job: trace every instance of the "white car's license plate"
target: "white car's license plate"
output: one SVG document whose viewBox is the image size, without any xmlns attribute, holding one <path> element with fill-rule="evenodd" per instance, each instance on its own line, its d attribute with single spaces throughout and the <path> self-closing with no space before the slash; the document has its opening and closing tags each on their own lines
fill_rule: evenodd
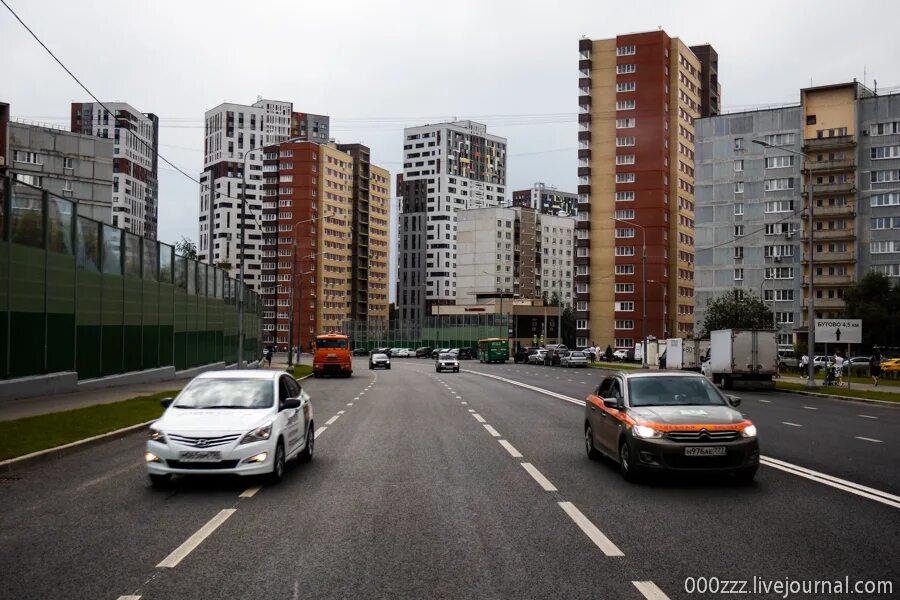
<svg viewBox="0 0 900 600">
<path fill-rule="evenodd" d="M 701 447 L 685 447 L 684 452 L 685 456 L 722 456 L 726 455 L 726 448 L 723 446 L 705 446 Z"/>
<path fill-rule="evenodd" d="M 184 462 L 217 462 L 221 461 L 221 453 L 217 451 L 183 451 L 179 453 L 179 459 Z"/>
</svg>

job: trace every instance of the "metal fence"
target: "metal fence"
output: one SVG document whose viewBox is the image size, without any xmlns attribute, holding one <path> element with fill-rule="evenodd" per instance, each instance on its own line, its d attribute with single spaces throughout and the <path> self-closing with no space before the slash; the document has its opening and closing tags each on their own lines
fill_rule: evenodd
<svg viewBox="0 0 900 600">
<path fill-rule="evenodd" d="M 444 315 L 427 317 L 421 321 L 407 320 L 396 320 L 379 322 L 345 321 L 341 332 L 351 337 L 354 348 L 398 347 L 411 348 L 426 346 L 433 347 L 475 347 L 479 339 L 495 337 L 507 337 L 510 320 L 506 315 L 482 314 L 478 315 Z"/>
<path fill-rule="evenodd" d="M 0 365 L 0 380 L 65 371 L 77 371 L 79 380 L 173 365 L 179 370 L 222 361 L 233 363 L 237 361 L 238 293 L 246 293 L 244 361 L 259 356 L 262 306 L 257 295 L 219 269 L 175 254 L 174 247 L 77 215 L 77 203 L 7 178 L 0 178 Z"/>
</svg>

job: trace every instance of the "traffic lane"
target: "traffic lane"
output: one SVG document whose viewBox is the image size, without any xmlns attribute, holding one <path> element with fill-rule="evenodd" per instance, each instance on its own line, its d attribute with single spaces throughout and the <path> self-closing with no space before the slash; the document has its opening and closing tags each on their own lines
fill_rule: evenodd
<svg viewBox="0 0 900 600">
<path fill-rule="evenodd" d="M 743 391 L 736 393 L 742 400 L 739 410 L 758 425 L 764 454 L 769 456 L 895 494 L 900 493 L 900 477 L 895 466 L 900 458 L 900 449 L 897 445 L 900 408 L 805 396 L 780 392 L 755 392 Z M 477 363 L 464 363 L 463 368 L 500 376 L 547 389 L 581 400 L 594 390 L 604 376 L 612 372 L 605 370 L 575 370 L 529 365 L 484 365 Z"/>
<path fill-rule="evenodd" d="M 0 480 L 0 502 L 5 507 L 0 516 L 0 572 L 5 573 L 0 598 L 101 597 L 133 590 L 154 573 L 154 566 L 172 551 L 178 543 L 223 509 L 234 506 L 241 492 L 263 484 L 260 478 L 201 477 L 177 479 L 168 491 L 150 488 L 143 461 L 146 430 L 131 435 L 9 473 Z M 345 404 L 375 379 L 367 373 L 347 379 L 306 380 L 300 383 L 312 395 L 316 419 Z M 118 574 L 116 583 L 110 582 L 110 572 Z M 47 569 L 48 556 L 53 558 L 53 569 Z"/>
<path fill-rule="evenodd" d="M 528 459 L 621 548 L 627 558 L 633 555 L 655 570 L 644 577 L 655 580 L 671 598 L 682 597 L 684 578 L 706 575 L 729 579 L 757 576 L 833 579 L 837 573 L 862 578 L 897 578 L 899 521 L 897 509 L 766 467 L 761 467 L 756 484 L 739 486 L 726 477 L 693 477 L 684 482 L 669 478 L 639 487 L 625 482 L 611 461 L 589 461 L 583 447 L 584 407 L 476 375 L 464 373 L 454 387 Z"/>
<path fill-rule="evenodd" d="M 379 375 L 378 383 L 319 437 L 313 463 L 292 468 L 280 486 L 263 489 L 177 567 L 162 574 L 141 590 L 143 598 L 206 597 L 269 598 L 273 597 L 366 598 L 428 597 L 529 598 L 589 597 L 641 598 L 626 577 L 611 577 L 596 566 L 605 559 L 558 506 L 556 496 L 543 491 L 471 414 L 458 398 L 433 378 L 433 367 L 422 362 L 418 368 L 407 363 Z M 452 384 L 451 374 L 442 377 Z"/>
</svg>

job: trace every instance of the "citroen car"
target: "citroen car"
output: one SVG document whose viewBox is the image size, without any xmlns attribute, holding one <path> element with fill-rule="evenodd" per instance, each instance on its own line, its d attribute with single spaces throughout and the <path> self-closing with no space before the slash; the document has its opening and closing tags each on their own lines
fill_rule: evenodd
<svg viewBox="0 0 900 600">
<path fill-rule="evenodd" d="M 282 370 L 247 370 L 211 371 L 197 376 L 174 398 L 161 400 L 166 409 L 162 417 L 151 425 L 144 457 L 151 482 L 156 488 L 166 485 L 174 475 L 225 474 L 266 476 L 271 484 L 279 483 L 284 475 L 286 461 L 296 458 L 302 462 L 309 462 L 313 456 L 315 431 L 312 405 L 309 396 L 295 379 Z"/>
<path fill-rule="evenodd" d="M 435 368 L 436 372 L 448 371 L 459 372 L 460 368 L 459 361 L 456 355 L 448 353 L 444 353 L 439 355 L 435 362 Z"/>
<path fill-rule="evenodd" d="M 731 471 L 740 481 L 751 481 L 757 472 L 760 456 L 756 427 L 736 409 L 741 400 L 734 396 L 725 396 L 705 377 L 696 373 L 640 372 L 636 373 L 617 373 L 606 377 L 586 400 L 584 427 L 584 439 L 588 457 L 593 460 L 604 454 L 617 462 L 624 479 L 635 482 L 654 471 Z"/>
</svg>

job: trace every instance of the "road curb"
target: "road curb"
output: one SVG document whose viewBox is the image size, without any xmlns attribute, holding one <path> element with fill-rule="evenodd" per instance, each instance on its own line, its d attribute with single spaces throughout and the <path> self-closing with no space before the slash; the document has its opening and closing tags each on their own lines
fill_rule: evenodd
<svg viewBox="0 0 900 600">
<path fill-rule="evenodd" d="M 30 466 L 48 460 L 62 457 L 105 442 L 121 438 L 147 427 L 158 419 L 152 420 L 134 425 L 63 445 L 8 459 L 0 462 L 0 471 L 8 472 L 15 469 Z"/>
<path fill-rule="evenodd" d="M 795 390 L 780 389 L 776 387 L 774 391 L 795 394 L 810 396 L 833 399 L 846 400 L 880 405 L 900 407 L 900 402 L 845 396 L 832 395 L 828 394 Z"/>
</svg>

